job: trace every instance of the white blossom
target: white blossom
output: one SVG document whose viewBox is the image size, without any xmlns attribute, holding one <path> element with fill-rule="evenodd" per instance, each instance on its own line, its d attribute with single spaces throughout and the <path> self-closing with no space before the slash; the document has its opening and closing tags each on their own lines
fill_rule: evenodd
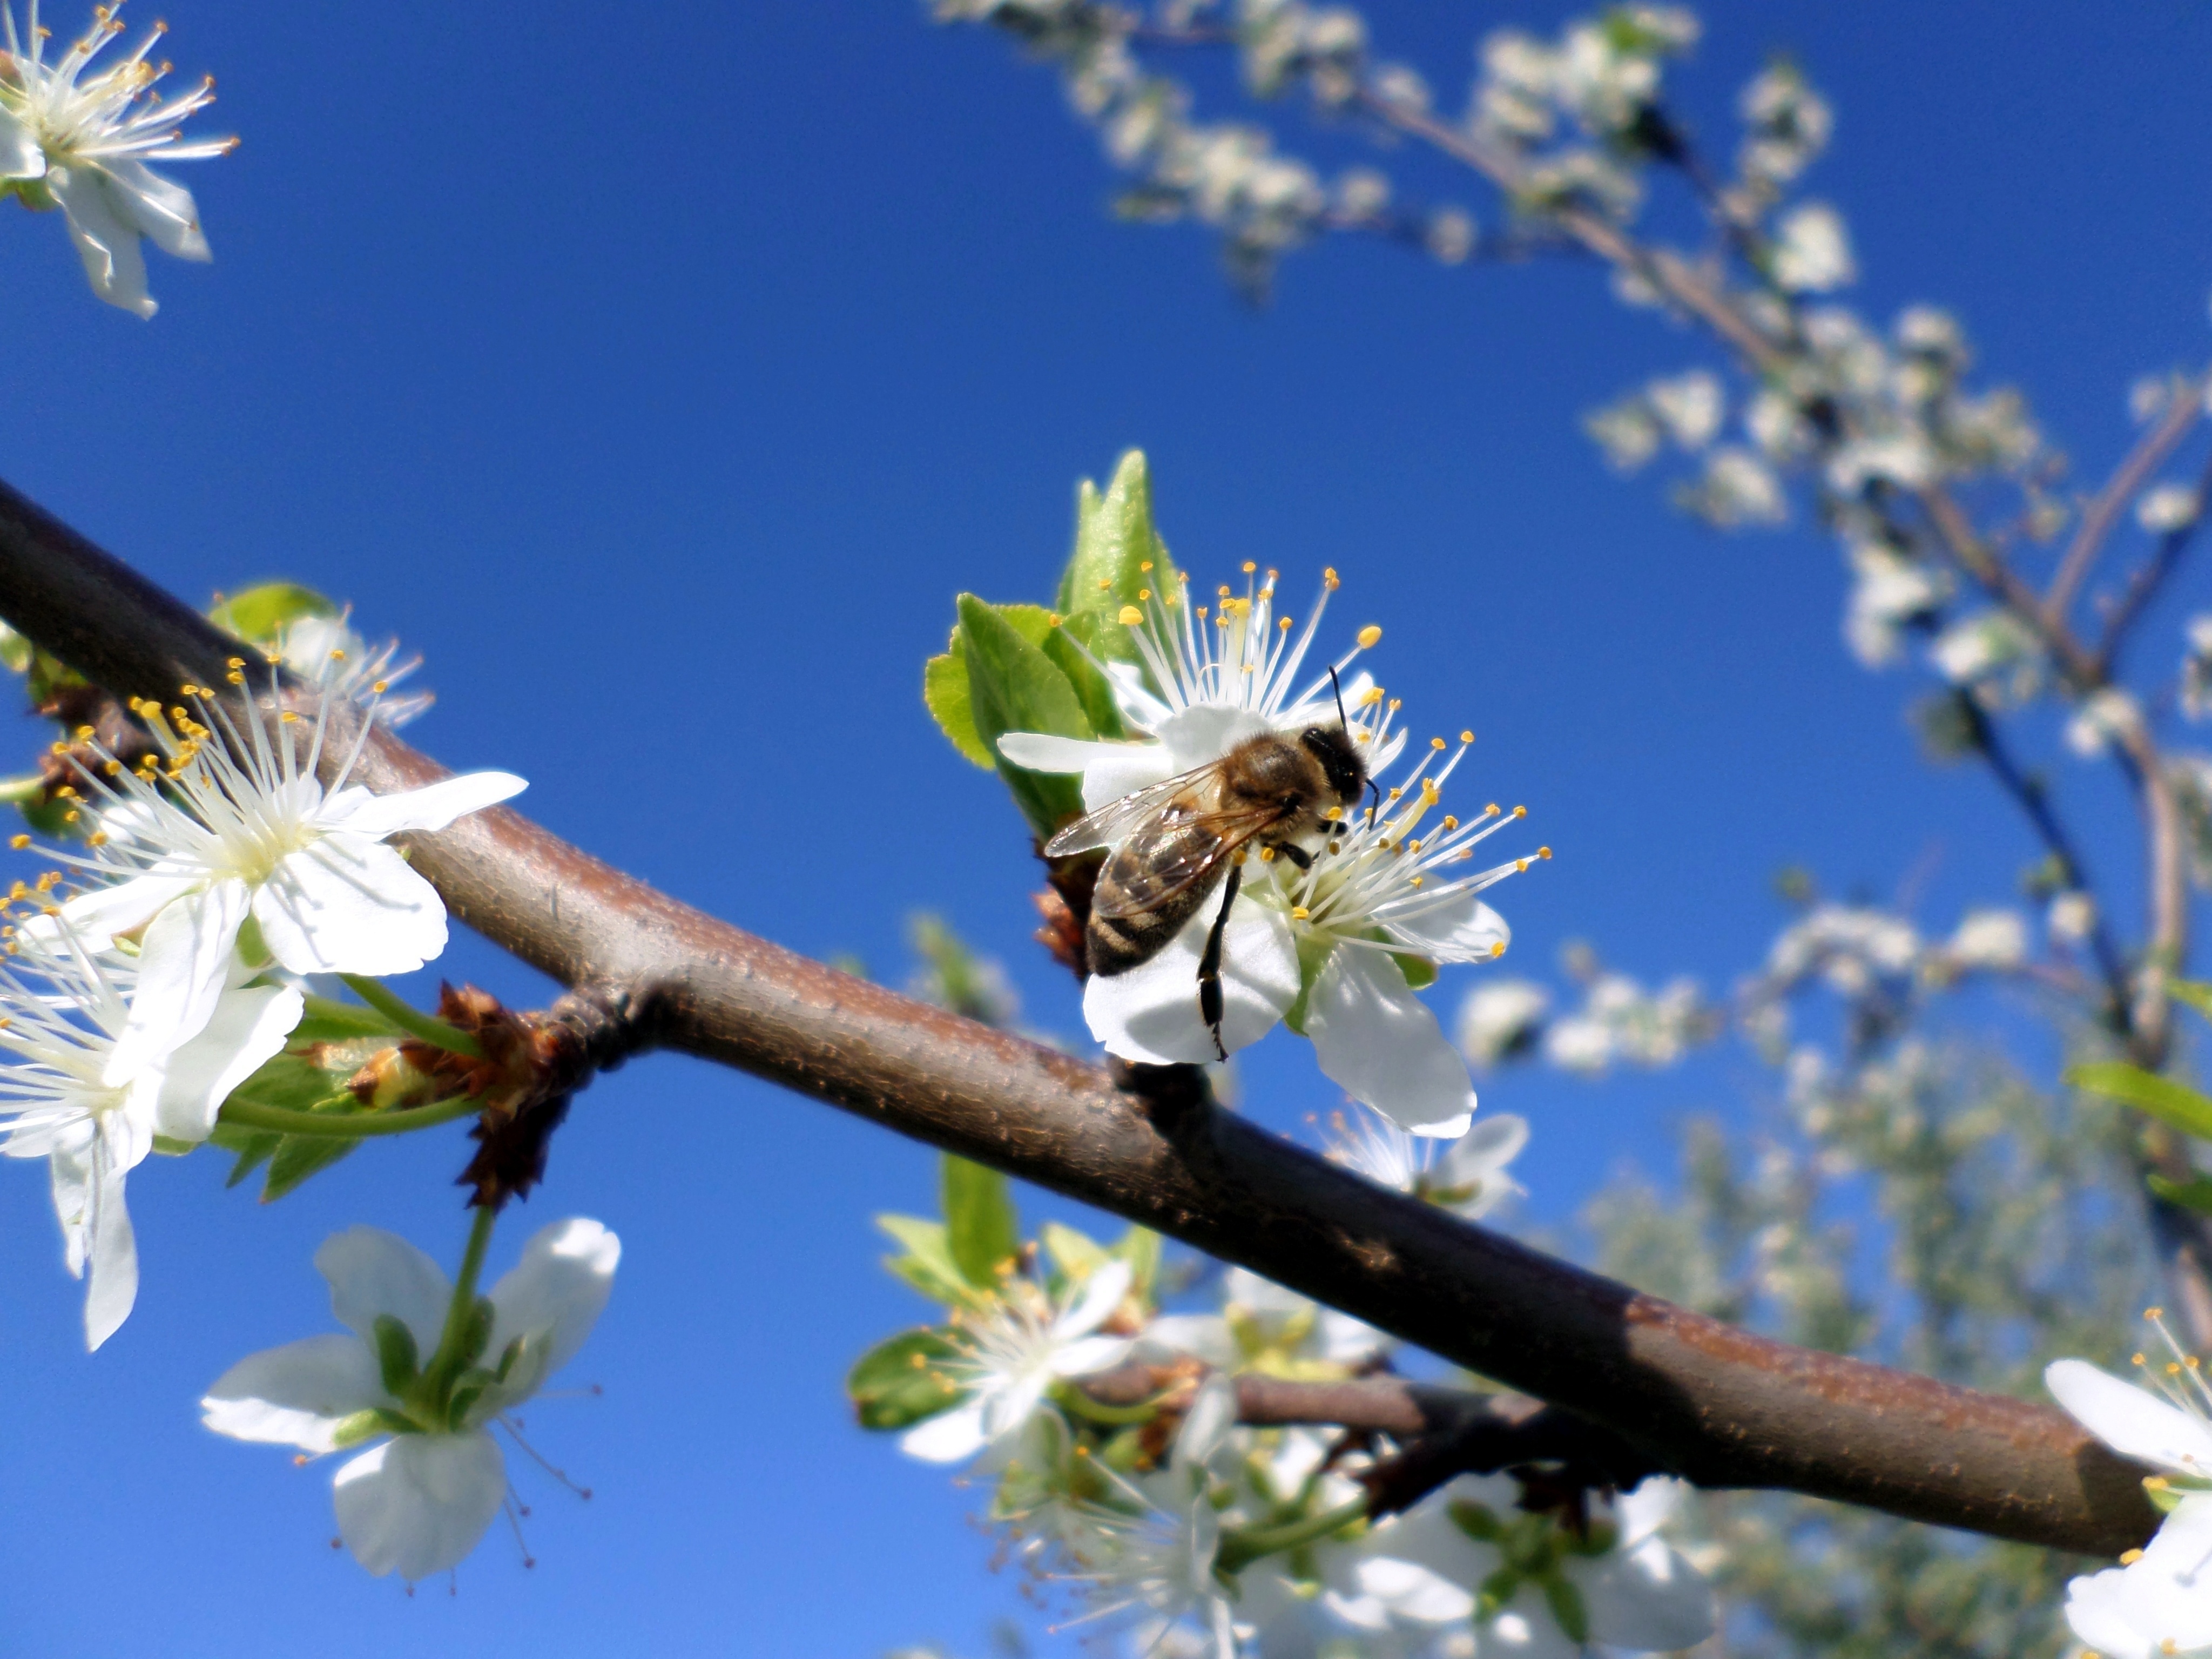
<svg viewBox="0 0 2212 1659">
<path fill-rule="evenodd" d="M 1791 293 L 1829 292 L 1855 282 L 1856 270 L 1845 222 L 1832 207 L 1819 203 L 1806 203 L 1791 210 L 1778 222 L 1771 270 L 1777 285 Z"/>
<path fill-rule="evenodd" d="M 2212 1551 L 2212 1397 L 2196 1363 L 2175 1345 L 2156 1309 L 2147 1314 L 2175 1358 L 2163 1371 L 2138 1353 L 2135 1363 L 2160 1387 L 2160 1394 L 2129 1384 L 2080 1359 L 2060 1359 L 2045 1369 L 2046 1386 L 2066 1410 L 2117 1452 L 2165 1472 L 2157 1492 L 2167 1514 L 2152 1542 L 2122 1566 L 2070 1581 L 2065 1614 L 2077 1638 L 2109 1659 L 2144 1659 L 2212 1648 L 2212 1589 L 2201 1576 Z"/>
<path fill-rule="evenodd" d="M 1392 1347 L 1394 1340 L 1373 1327 L 1242 1267 L 1230 1267 L 1222 1279 L 1223 1309 L 1219 1314 L 1166 1314 L 1151 1320 L 1139 1341 L 1145 1351 L 1169 1359 L 1188 1354 L 1221 1371 L 1319 1365 L 1338 1369 L 1359 1367 Z"/>
<path fill-rule="evenodd" d="M 1758 453 L 1740 446 L 1724 445 L 1709 451 L 1701 478 L 1677 491 L 1680 505 L 1717 527 L 1726 529 L 1782 523 L 1788 516 L 1787 497 L 1778 475 Z"/>
<path fill-rule="evenodd" d="M 2005 908 L 1985 908 L 1971 911 L 1963 918 L 1946 948 L 1953 961 L 1960 967 L 2006 972 L 2019 968 L 2027 959 L 2028 945 L 2027 921 L 2016 911 Z"/>
<path fill-rule="evenodd" d="M 532 1396 L 581 1346 L 606 1304 L 620 1254 L 620 1240 L 597 1221 L 577 1218 L 554 1223 L 531 1238 L 519 1264 L 489 1290 L 492 1319 L 483 1345 L 440 1395 L 424 1375 L 394 1375 L 394 1332 L 380 1336 L 379 1319 L 395 1322 L 425 1367 L 439 1352 L 454 1290 L 435 1262 L 407 1242 L 379 1229 L 359 1225 L 325 1241 L 314 1261 L 331 1286 L 333 1313 L 352 1334 L 314 1337 L 248 1356 L 219 1378 L 202 1401 L 205 1426 L 241 1441 L 292 1445 L 313 1456 L 380 1441 L 338 1468 L 332 1489 L 341 1537 L 368 1572 L 417 1580 L 456 1565 L 479 1541 L 507 1496 L 504 1455 L 489 1428 Z"/>
<path fill-rule="evenodd" d="M 1409 982 L 1401 955 L 1431 963 L 1486 962 L 1504 954 L 1510 929 L 1476 894 L 1531 865 L 1528 856 L 1461 876 L 1452 871 L 1473 859 L 1474 844 L 1523 815 L 1491 805 L 1467 823 L 1449 815 L 1425 837 L 1417 833 L 1474 738 L 1465 732 L 1456 754 L 1430 772 L 1449 745 L 1437 738 L 1396 785 L 1388 787 L 1386 805 L 1343 817 L 1305 871 L 1267 853 L 1246 865 L 1243 888 L 1231 915 L 1220 968 L 1224 1010 L 1219 1044 L 1232 1052 L 1257 1040 L 1286 1015 L 1313 1043 L 1318 1065 L 1346 1093 L 1413 1130 L 1450 1137 L 1464 1131 L 1474 1103 L 1466 1066 Z M 1093 1035 L 1114 1054 L 1146 1064 L 1200 1062 L 1215 1056 L 1214 1036 L 1200 1012 L 1195 969 L 1213 918 L 1203 907 L 1165 950 L 1125 972 L 1088 981 L 1083 1006 Z M 1397 705 L 1390 703 L 1375 726 L 1374 746 L 1387 747 Z"/>
<path fill-rule="evenodd" d="M 392 689 L 421 666 L 420 655 L 401 659 L 399 642 L 394 638 L 374 646 L 349 626 L 349 611 L 332 617 L 307 616 L 287 625 L 276 646 L 286 668 L 307 679 L 321 683 L 323 694 L 359 705 L 379 724 L 395 730 L 413 721 L 434 702 L 434 693 L 424 689 L 399 693 Z"/>
<path fill-rule="evenodd" d="M 2169 534 L 2192 526 L 2202 514 L 2202 503 L 2197 490 L 2187 485 L 2168 483 L 2154 486 L 2139 497 L 2135 506 L 2137 522 L 2146 532 L 2159 535 Z"/>
<path fill-rule="evenodd" d="M 2117 741 L 2142 730 L 2142 715 L 2139 705 L 2128 692 L 2110 685 L 2094 691 L 2083 700 L 2068 722 L 2064 735 L 2069 748 L 2080 757 L 2093 758 L 2102 755 Z"/>
<path fill-rule="evenodd" d="M 163 30 L 158 23 L 136 49 L 104 70 L 90 73 L 91 62 L 123 31 L 116 6 L 98 9 L 92 29 L 51 63 L 46 57 L 46 32 L 40 25 L 39 0 L 30 0 L 27 27 L 19 34 L 11 3 L 0 8 L 7 52 L 0 58 L 0 180 L 16 180 L 16 193 L 31 205 L 60 206 L 94 292 L 109 303 L 149 318 L 157 307 L 148 294 L 141 239 L 149 239 L 173 256 L 202 262 L 212 258 L 190 191 L 152 170 L 147 163 L 205 159 L 229 152 L 235 138 L 183 141 L 180 124 L 213 100 L 212 82 L 162 101 L 151 90 L 168 70 L 147 59 Z"/>
<path fill-rule="evenodd" d="M 1682 450 L 1692 452 L 1703 449 L 1717 434 L 1726 414 L 1725 395 L 1718 378 L 1708 371 L 1694 370 L 1673 377 L 1653 380 L 1645 389 L 1650 406 L 1673 441 Z"/>
<path fill-rule="evenodd" d="M 1956 685 L 1970 685 L 2033 662 L 2038 647 L 2024 624 L 2008 611 L 1985 610 L 1963 618 L 1948 626 L 1929 647 L 1929 656 L 1939 671 Z"/>
<path fill-rule="evenodd" d="M 1120 1363 L 1130 1348 L 1129 1340 L 1096 1334 L 1127 1296 L 1132 1276 L 1127 1262 L 1109 1262 L 1066 1291 L 1057 1304 L 1040 1305 L 1011 1299 L 1032 1288 L 1024 1280 L 980 1311 L 957 1315 L 962 1352 L 938 1362 L 935 1368 L 966 1395 L 959 1404 L 910 1428 L 901 1440 L 901 1449 L 927 1462 L 960 1462 L 992 1446 L 1016 1442 L 1057 1380 L 1095 1374 Z"/>
<path fill-rule="evenodd" d="M 87 852 L 55 854 L 94 883 L 62 906 L 61 918 L 95 945 L 139 933 L 139 981 L 124 1046 L 156 1053 L 187 1039 L 207 1024 L 249 917 L 267 957 L 293 974 L 349 973 L 380 976 L 412 971 L 441 953 L 447 939 L 446 910 L 434 889 L 385 842 L 394 833 L 434 830 L 521 791 L 525 782 L 509 774 L 483 771 L 381 796 L 347 781 L 358 746 L 327 790 L 317 777 L 331 700 L 325 698 L 303 757 L 289 724 L 298 718 L 258 703 L 240 732 L 221 702 L 197 696 L 206 726 L 181 702 L 165 711 L 148 699 L 134 702 L 167 764 L 85 775 L 101 813 Z"/>
<path fill-rule="evenodd" d="M 1526 1144 L 1530 1132 L 1526 1120 L 1511 1114 L 1489 1114 L 1480 1117 L 1468 1133 L 1451 1141 L 1411 1133 L 1373 1109 L 1355 1107 L 1349 1120 L 1339 1114 L 1323 1155 L 1379 1185 L 1436 1203 L 1470 1220 L 1480 1219 L 1508 1199 L 1525 1192 L 1505 1171 Z"/>
<path fill-rule="evenodd" d="M 1542 986 L 1525 980 L 1498 980 L 1476 987 L 1462 1005 L 1456 1030 L 1458 1046 L 1475 1069 L 1487 1069 L 1529 1046 L 1534 1042 L 1550 1008 L 1550 994 Z"/>
<path fill-rule="evenodd" d="M 138 1275 L 134 1234 L 125 1205 L 125 1177 L 149 1154 L 156 1136 L 190 1145 L 207 1139 L 227 1095 L 282 1047 L 302 1013 L 302 997 L 291 988 L 219 987 L 207 1022 L 188 1038 L 151 1046 L 123 1044 L 139 971 L 128 957 L 99 955 L 64 924 L 42 937 L 20 933 L 12 954 L 0 960 L 0 1115 L 5 1121 L 0 1152 L 14 1158 L 46 1158 L 70 1273 L 89 1279 L 84 1314 L 88 1346 L 96 1350 L 125 1322 L 135 1302 Z"/>
<path fill-rule="evenodd" d="M 2185 629 L 2186 647 L 2182 666 L 2179 699 L 2184 715 L 2192 721 L 2203 720 L 2212 709 L 2212 614 L 2201 614 L 2191 618 Z"/>
<path fill-rule="evenodd" d="M 1778 64 L 1769 67 L 1745 87 L 1738 107 L 1748 130 L 1739 155 L 1739 166 L 1747 179 L 1771 185 L 1787 184 L 1796 179 L 1826 147 L 1832 132 L 1833 118 L 1831 106 L 1808 85 L 1795 65 Z"/>
<path fill-rule="evenodd" d="M 2075 944 L 2087 938 L 2094 927 L 2096 917 L 2095 902 L 2089 894 L 2076 890 L 2059 893 L 2051 899 L 2046 915 L 2046 927 L 2053 940 Z"/>
</svg>

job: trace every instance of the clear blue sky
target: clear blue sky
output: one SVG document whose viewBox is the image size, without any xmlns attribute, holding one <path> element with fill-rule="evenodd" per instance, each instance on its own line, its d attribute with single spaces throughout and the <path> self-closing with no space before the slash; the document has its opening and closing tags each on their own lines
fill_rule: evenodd
<svg viewBox="0 0 2212 1659">
<path fill-rule="evenodd" d="M 928 727 L 915 693 L 957 590 L 1043 598 L 1067 543 L 1073 482 L 1138 443 L 1152 453 L 1165 534 L 1200 575 L 1259 558 L 1300 596 L 1324 562 L 1345 572 L 1346 620 L 1385 623 L 1391 682 L 1437 728 L 1477 727 L 1480 788 L 1526 802 L 1560 859 L 1504 896 L 1526 969 L 1581 936 L 1632 972 L 1727 980 L 1759 955 L 1779 918 L 1766 878 L 1787 861 L 1882 894 L 1932 851 L 1927 920 L 2008 891 L 2028 844 L 1978 777 L 1926 769 L 1901 720 L 1907 684 L 1865 676 L 1839 645 L 1838 558 L 1814 531 L 1722 540 L 1607 475 L 1576 425 L 1580 410 L 1703 349 L 1607 301 L 1601 274 L 1576 265 L 1449 271 L 1364 244 L 1295 258 L 1265 313 L 1233 301 L 1201 233 L 1127 228 L 1104 212 L 1111 181 L 1049 79 L 981 31 L 937 32 L 907 0 L 772 6 L 214 6 L 178 0 L 169 46 L 185 70 L 216 70 L 240 154 L 190 172 L 219 263 L 155 262 L 151 325 L 92 301 L 57 222 L 0 212 L 0 276 L 13 337 L 0 473 L 184 594 L 284 574 L 331 590 L 427 654 L 441 705 L 413 734 L 443 761 L 527 775 L 526 811 L 665 889 L 786 944 L 904 975 L 903 916 L 934 906 L 1012 966 L 1037 1023 L 1074 1028 L 1075 995 L 1027 941 L 1029 861 L 1013 813 Z M 331 1552 L 327 1473 L 202 1433 L 195 1399 L 240 1354 L 327 1326 L 311 1250 L 337 1226 L 375 1221 L 449 1258 L 460 1243 L 456 1139 L 371 1147 L 277 1207 L 221 1191 L 220 1156 L 150 1165 L 131 1184 L 146 1281 L 129 1327 L 88 1360 L 38 1170 L 0 1170 L 0 1656 L 377 1656 L 419 1653 L 866 1655 L 924 1638 L 981 1652 L 987 1621 L 1014 1602 L 941 1478 L 849 1427 L 838 1381 L 854 1353 L 922 1310 L 877 1269 L 869 1214 L 929 1202 L 932 1157 L 812 1103 L 681 1059 L 653 1058 L 592 1088 L 495 1257 L 558 1214 L 599 1216 L 628 1246 L 611 1310 L 571 1376 L 606 1391 L 531 1413 L 533 1439 L 598 1492 L 584 1507 L 526 1471 L 536 1571 L 495 1534 L 459 1578 L 408 1598 Z M 2212 20 L 2200 4 L 1952 3 L 1875 9 L 1734 1 L 1680 81 L 1705 132 L 1768 49 L 1794 50 L 1839 107 L 1838 147 L 1814 182 L 1852 219 L 1871 311 L 1948 301 L 2092 476 L 2125 443 L 2128 380 L 2205 350 L 2212 136 L 2201 114 Z M 1566 1218 L 1613 1157 L 1664 1163 L 1668 1121 L 1756 1080 L 1734 1050 L 1676 1073 L 1598 1087 L 1516 1077 L 1487 1092 L 1536 1125 L 1522 1168 L 1539 1218 Z M 1474 32 L 1565 15 L 1553 5 L 1441 8 L 1378 4 L 1377 37 L 1456 99 Z M 1329 1099 L 1287 1042 L 1251 1067 L 1253 1094 L 1286 1124 Z M 520 1002 L 544 994 L 532 975 L 465 939 L 446 966 Z"/>
</svg>

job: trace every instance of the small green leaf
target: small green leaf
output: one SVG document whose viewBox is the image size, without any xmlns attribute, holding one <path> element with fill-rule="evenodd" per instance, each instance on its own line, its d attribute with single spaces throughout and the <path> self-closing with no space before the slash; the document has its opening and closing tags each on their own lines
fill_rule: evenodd
<svg viewBox="0 0 2212 1659">
<path fill-rule="evenodd" d="M 1007 732 L 1035 732 L 1086 739 L 1093 734 L 1074 690 L 1062 672 L 1018 624 L 1045 617 L 1034 607 L 994 606 L 965 593 L 958 600 L 963 655 L 968 666 L 971 709 L 977 735 L 995 755 L 997 739 Z M 999 758 L 999 769 L 1015 800 L 1041 838 L 1084 811 L 1079 779 L 1073 775 L 1031 772 Z"/>
<path fill-rule="evenodd" d="M 2178 979 L 2168 981 L 2167 993 L 2175 1000 L 2192 1008 L 2202 1017 L 2212 1021 L 2212 986 L 2201 982 Z"/>
<path fill-rule="evenodd" d="M 365 1005 L 313 996 L 305 998 L 305 1013 L 288 1039 L 288 1046 L 295 1049 L 316 1042 L 341 1042 L 363 1037 L 396 1037 L 404 1035 L 387 1017 Z"/>
<path fill-rule="evenodd" d="M 996 770 L 995 758 L 975 730 L 970 699 L 968 671 L 957 626 L 947 653 L 929 658 L 925 664 L 923 700 L 927 709 L 957 750 L 973 763 L 987 770 Z"/>
<path fill-rule="evenodd" d="M 387 1394 L 403 1399 L 420 1372 L 419 1348 L 410 1327 L 394 1315 L 386 1313 L 378 1315 L 373 1322 L 374 1344 L 379 1363 L 381 1384 Z"/>
<path fill-rule="evenodd" d="M 1290 1008 L 1285 1011 L 1282 1022 L 1295 1035 L 1305 1036 L 1305 1021 L 1310 996 L 1320 972 L 1335 945 L 1334 939 L 1307 932 L 1295 934 L 1300 971 L 1300 990 Z"/>
<path fill-rule="evenodd" d="M 351 1069 L 339 1073 L 318 1066 L 304 1054 L 289 1049 L 273 1056 L 233 1091 L 230 1097 L 266 1106 L 304 1111 L 325 1109 L 343 1095 L 349 1104 L 352 1099 L 344 1085 Z"/>
<path fill-rule="evenodd" d="M 4 623 L 0 623 L 0 665 L 15 673 L 25 673 L 31 666 L 33 647 L 26 637 Z"/>
<path fill-rule="evenodd" d="M 1091 648 L 1108 660 L 1136 663 L 1142 659 L 1127 629 L 1116 619 L 1122 606 L 1144 605 L 1139 596 L 1147 592 L 1164 598 L 1181 598 L 1175 568 L 1154 526 L 1147 463 L 1142 452 L 1132 449 L 1122 456 L 1103 495 L 1087 479 L 1079 488 L 1075 550 L 1061 580 L 1058 608 L 1068 617 L 1088 610 L 1099 617 L 1098 641 Z"/>
<path fill-rule="evenodd" d="M 2199 1175 L 2185 1182 L 2178 1182 L 2153 1172 L 2146 1176 L 2147 1183 L 2152 1192 L 2163 1200 L 2201 1214 L 2212 1215 L 2212 1176 Z"/>
<path fill-rule="evenodd" d="M 1040 1241 L 1059 1270 L 1071 1280 L 1084 1281 L 1112 1258 L 1108 1250 L 1085 1233 L 1057 1222 L 1048 1222 L 1041 1231 Z"/>
<path fill-rule="evenodd" d="M 273 645 L 288 625 L 306 617 L 335 617 L 342 609 L 330 599 L 301 585 L 281 581 L 263 584 L 218 601 L 209 612 L 211 622 L 240 639 L 264 646 Z"/>
<path fill-rule="evenodd" d="M 853 1365 L 846 1382 L 861 1426 L 872 1430 L 898 1430 L 935 1415 L 959 1402 L 964 1391 L 941 1367 L 943 1362 L 957 1356 L 959 1350 L 937 1328 L 920 1328 L 897 1334 L 871 1349 Z"/>
<path fill-rule="evenodd" d="M 1448 1513 L 1455 1526 L 1469 1538 L 1484 1542 L 1496 1542 L 1502 1535 L 1502 1528 L 1495 1514 L 1486 1506 L 1472 1500 L 1455 1499 L 1448 1504 Z"/>
<path fill-rule="evenodd" d="M 2125 1062 L 2112 1061 L 2087 1064 L 2069 1069 L 2063 1076 L 2069 1084 L 2136 1108 L 2191 1135 L 2212 1140 L 2212 1101 L 2195 1089 Z"/>
<path fill-rule="evenodd" d="M 876 1224 L 906 1249 L 904 1255 L 884 1258 L 884 1266 L 922 1295 L 949 1306 L 970 1306 L 978 1299 L 951 1255 L 944 1223 L 902 1215 L 878 1215 Z"/>
<path fill-rule="evenodd" d="M 199 1143 L 180 1139 L 156 1133 L 152 1138 L 151 1149 L 154 1154 L 177 1157 L 189 1155 Z"/>
<path fill-rule="evenodd" d="M 1132 1226 L 1115 1246 L 1112 1254 L 1129 1265 L 1132 1272 L 1131 1295 L 1140 1302 L 1148 1303 L 1152 1299 L 1152 1288 L 1157 1279 L 1162 1256 L 1161 1235 L 1139 1226 Z"/>
<path fill-rule="evenodd" d="M 1128 734 L 1111 682 L 1093 660 L 1100 655 L 1101 618 L 1097 612 L 1081 611 L 1066 617 L 1062 625 L 1049 631 L 1040 647 L 1063 672 L 1073 688 L 1095 737 L 1120 740 Z"/>
<path fill-rule="evenodd" d="M 1589 1618 L 1582 1596 L 1575 1586 L 1563 1576 L 1555 1572 L 1546 1576 L 1540 1581 L 1544 1597 L 1559 1628 L 1571 1640 L 1579 1644 L 1587 1643 L 1589 1636 Z"/>
<path fill-rule="evenodd" d="M 274 1202 L 290 1194 L 309 1178 L 353 1152 L 361 1143 L 357 1139 L 326 1135 L 283 1135 L 270 1155 L 260 1198 L 262 1203 Z"/>
<path fill-rule="evenodd" d="M 1391 952 L 1391 959 L 1401 969 L 1409 989 L 1417 992 L 1425 989 L 1436 983 L 1439 974 L 1437 964 L 1429 958 L 1408 953 Z"/>
<path fill-rule="evenodd" d="M 226 1189 L 240 1185 L 274 1153 L 284 1137 L 274 1133 L 240 1130 L 219 1123 L 210 1139 L 238 1155 L 224 1182 Z"/>
<path fill-rule="evenodd" d="M 1004 1174 L 949 1153 L 943 1156 L 941 1184 L 947 1249 L 967 1282 L 989 1293 L 1000 1285 L 1000 1270 L 1016 1258 L 1021 1248 L 1018 1222 Z"/>
</svg>

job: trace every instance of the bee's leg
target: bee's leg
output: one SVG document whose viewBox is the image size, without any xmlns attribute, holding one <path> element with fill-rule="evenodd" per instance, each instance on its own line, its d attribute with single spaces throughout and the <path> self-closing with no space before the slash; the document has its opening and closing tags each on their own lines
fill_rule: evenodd
<svg viewBox="0 0 2212 1659">
<path fill-rule="evenodd" d="M 1286 859 L 1302 872 L 1310 871 L 1312 862 L 1311 855 L 1294 843 L 1285 842 L 1272 844 L 1272 850 Z"/>
<path fill-rule="evenodd" d="M 1225 931 L 1241 882 L 1241 866 L 1233 863 L 1227 872 L 1221 908 L 1209 933 L 1198 969 L 1199 1000 L 1202 1019 L 1212 1035 L 1218 1060 L 1227 1060 L 1221 1031 L 1224 1007 L 1220 971 Z"/>
</svg>

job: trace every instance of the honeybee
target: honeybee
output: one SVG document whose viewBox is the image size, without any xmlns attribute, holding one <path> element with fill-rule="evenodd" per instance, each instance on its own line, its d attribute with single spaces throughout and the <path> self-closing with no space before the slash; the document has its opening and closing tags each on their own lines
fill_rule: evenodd
<svg viewBox="0 0 2212 1659">
<path fill-rule="evenodd" d="M 1099 874 L 1085 937 L 1090 971 L 1103 977 L 1125 973 L 1159 953 L 1220 884 L 1223 900 L 1201 956 L 1196 981 L 1200 1011 L 1223 1060 L 1221 961 L 1225 929 L 1240 884 L 1245 848 L 1253 844 L 1308 869 L 1312 857 L 1305 844 L 1321 837 L 1372 785 L 1340 710 L 1338 726 L 1315 725 L 1295 734 L 1269 733 L 1248 738 L 1216 761 L 1127 794 L 1060 830 L 1043 848 L 1047 857 L 1060 858 L 1103 847 L 1116 847 Z"/>
</svg>

